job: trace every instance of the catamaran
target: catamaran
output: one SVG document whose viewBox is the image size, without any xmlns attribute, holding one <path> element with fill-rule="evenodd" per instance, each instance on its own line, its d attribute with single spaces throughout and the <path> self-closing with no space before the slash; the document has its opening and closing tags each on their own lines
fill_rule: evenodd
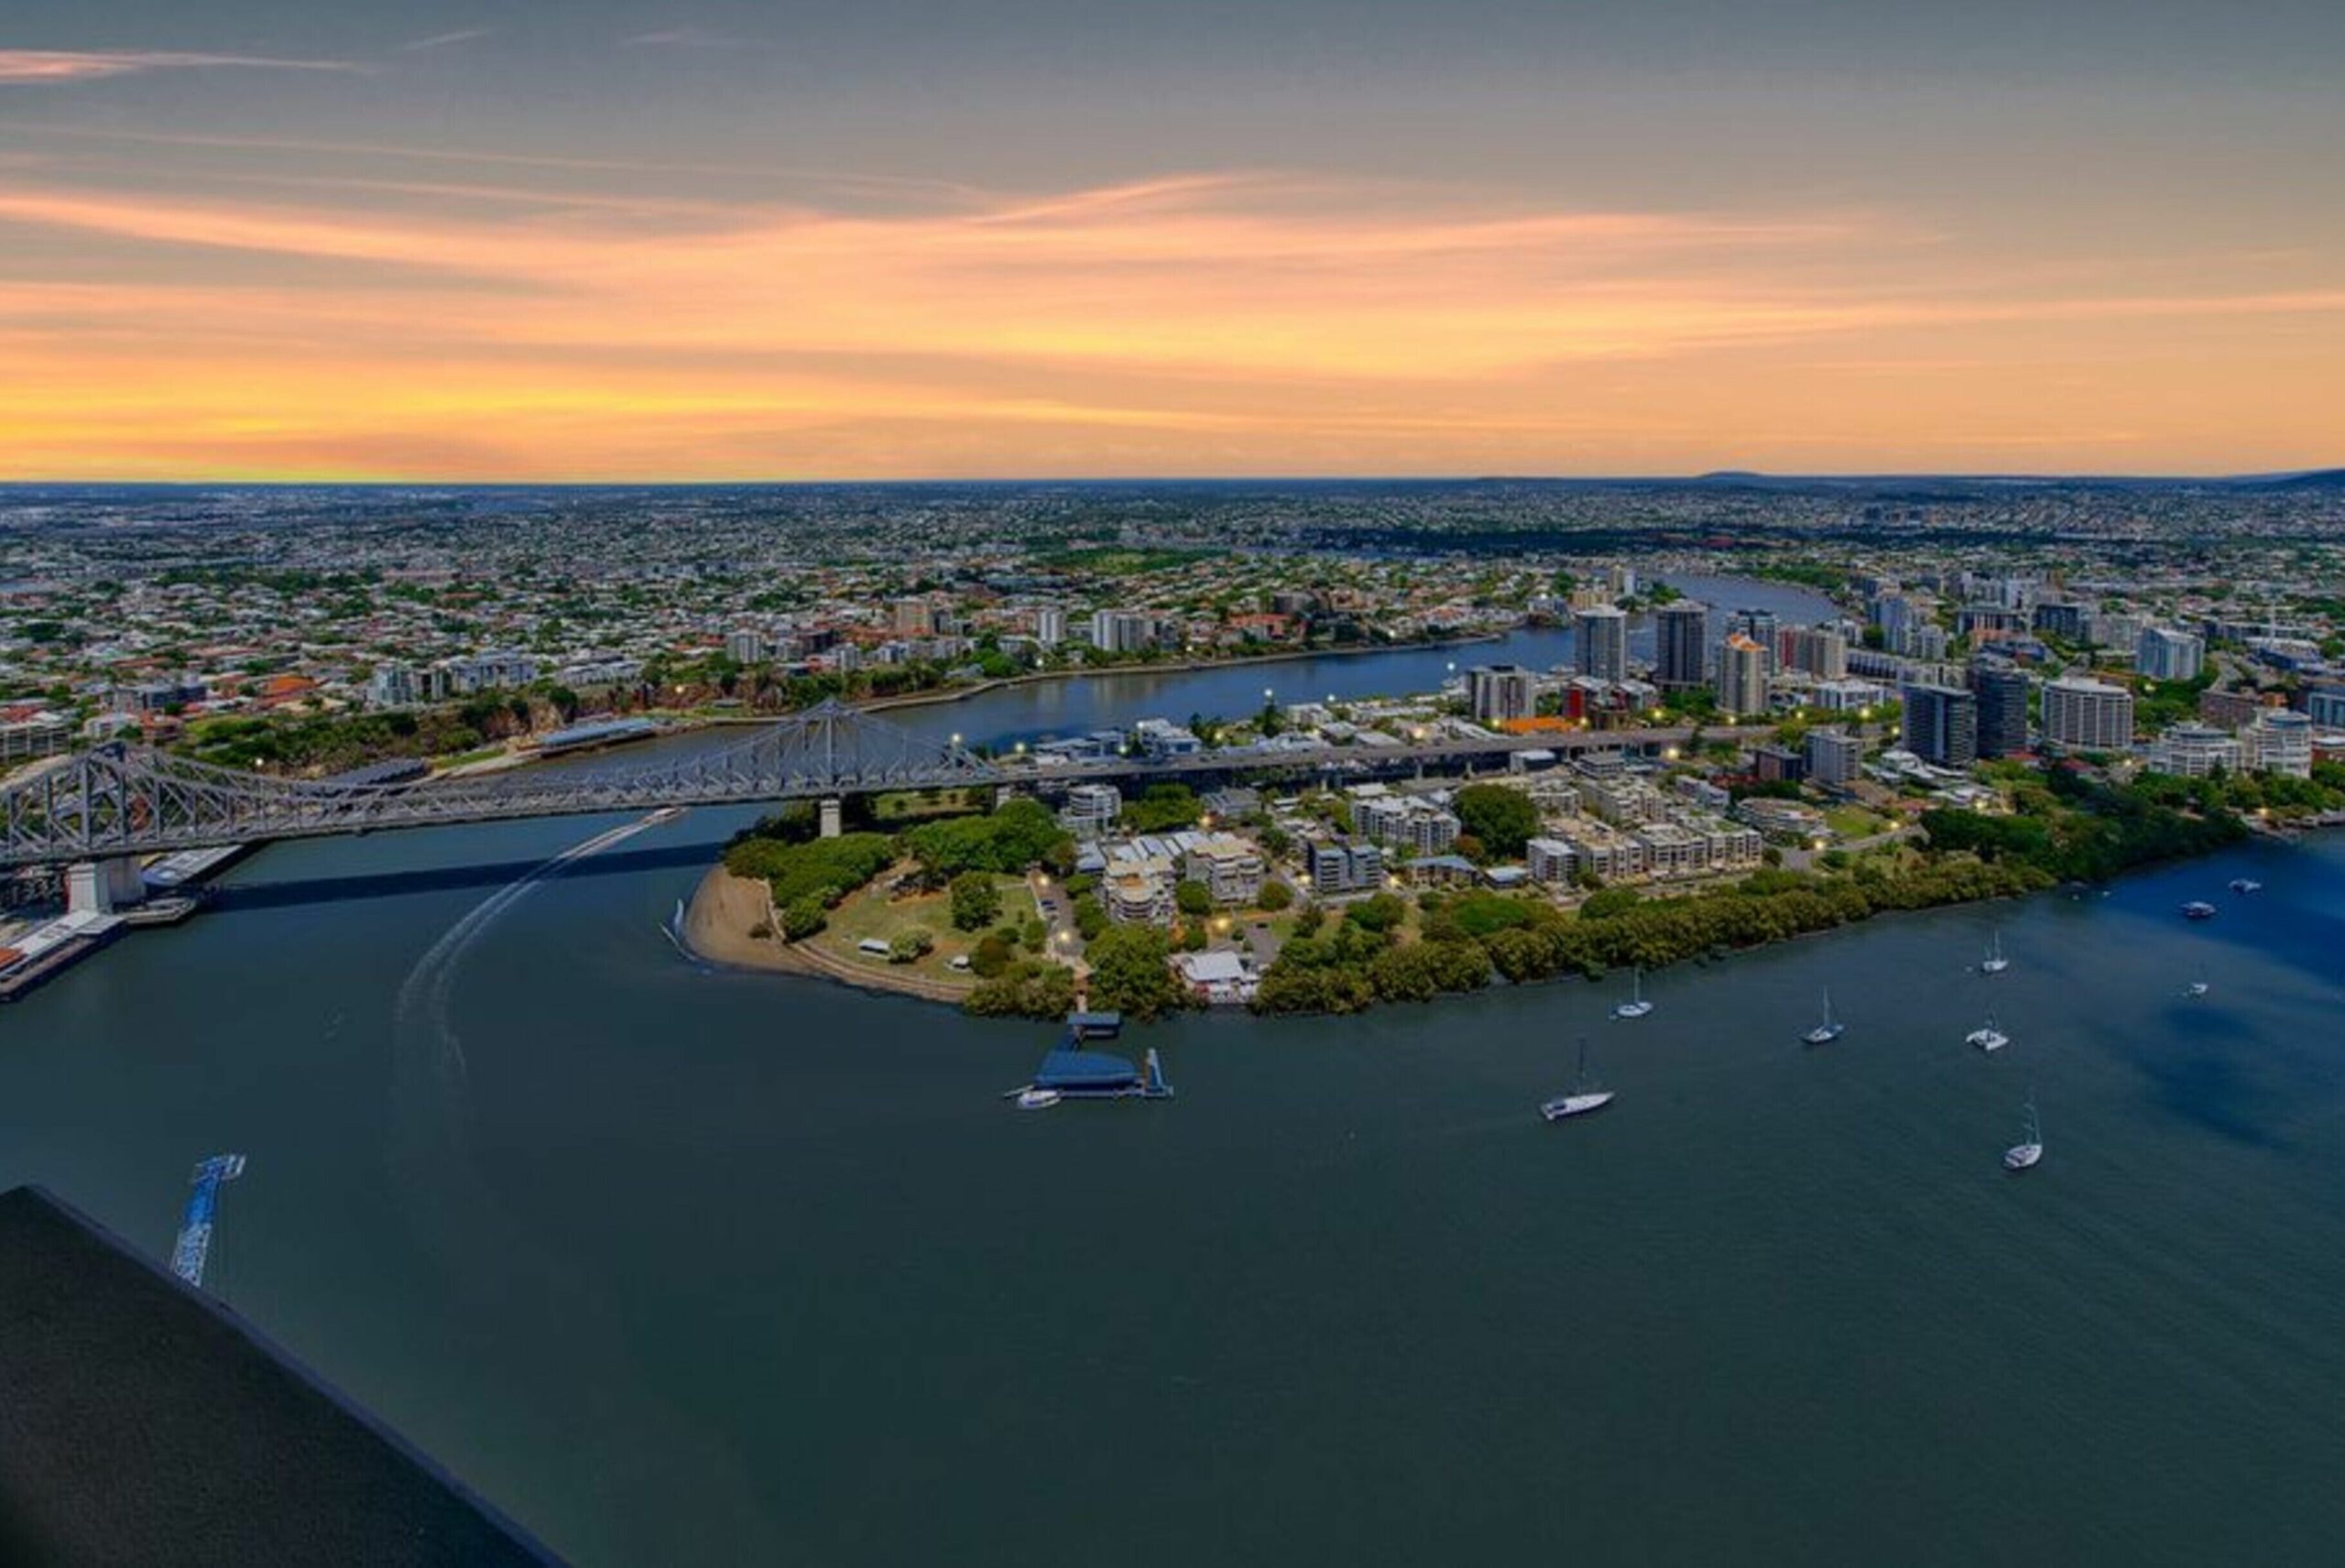
<svg viewBox="0 0 2345 1568">
<path fill-rule="evenodd" d="M 1588 1078 L 1587 1063 L 1587 1042 L 1584 1036 L 1579 1042 L 1579 1060 L 1576 1078 L 1572 1093 L 1548 1100 L 1542 1105 L 1541 1111 L 1545 1120 L 1553 1122 L 1598 1110 L 1609 1105 L 1615 1097 L 1613 1092 L 1594 1087 Z"/>
<path fill-rule="evenodd" d="M 1824 994 L 1824 1009 L 1822 1021 L 1803 1035 L 1805 1042 L 1811 1045 L 1820 1045 L 1832 1042 L 1843 1034 L 1845 1026 L 1835 1018 L 1827 987 Z"/>
<path fill-rule="evenodd" d="M 1991 1011 L 1981 1027 L 1973 1030 L 1965 1038 L 1968 1043 L 1984 1051 L 1991 1052 L 2001 1049 L 2009 1043 L 2009 1037 L 1998 1029 Z"/>
<path fill-rule="evenodd" d="M 1617 1005 L 1613 1010 L 1613 1017 L 1621 1019 L 1634 1019 L 1648 1016 L 1653 1009 L 1654 1004 L 1642 996 L 1642 969 L 1634 972 L 1632 982 L 1632 996 L 1631 999 Z"/>
<path fill-rule="evenodd" d="M 2040 1124 L 2032 1094 L 2025 1104 L 2024 1133 L 2023 1141 L 2008 1149 L 2003 1155 L 2004 1167 L 2009 1171 L 2019 1171 L 2032 1168 L 2041 1160 L 2044 1151 Z"/>
<path fill-rule="evenodd" d="M 1980 964 L 1980 973 L 1988 975 L 2000 974 L 2008 968 L 2009 962 L 2001 950 L 1999 931 L 1991 933 L 1986 955 Z"/>
</svg>

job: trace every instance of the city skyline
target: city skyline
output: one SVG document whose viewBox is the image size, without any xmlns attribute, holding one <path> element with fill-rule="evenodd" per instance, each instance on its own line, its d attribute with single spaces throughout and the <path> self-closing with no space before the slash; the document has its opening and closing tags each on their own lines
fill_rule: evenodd
<svg viewBox="0 0 2345 1568">
<path fill-rule="evenodd" d="M 2211 19 L 2112 5 L 1917 17 L 1816 0 L 1754 22 L 1725 5 L 1450 7 L 1439 19 L 1385 5 L 1165 5 L 1112 18 L 1047 0 L 966 14 L 912 3 L 827 8 L 417 5 L 392 16 L 313 16 L 259 0 L 189 13 L 114 0 L 16 21 L 0 56 L 0 479 L 592 481 L 1937 472 L 2240 474 L 2345 462 L 2328 396 L 2345 349 L 2337 16 L 2276 0 Z"/>
</svg>

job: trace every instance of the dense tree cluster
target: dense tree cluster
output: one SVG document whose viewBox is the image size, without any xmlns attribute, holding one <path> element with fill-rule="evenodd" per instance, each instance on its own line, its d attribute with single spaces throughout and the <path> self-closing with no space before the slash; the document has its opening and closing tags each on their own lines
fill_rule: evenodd
<svg viewBox="0 0 2345 1568">
<path fill-rule="evenodd" d="M 1168 966 L 1170 949 L 1167 933 L 1153 926 L 1133 924 L 1111 926 L 1087 943 L 1085 956 L 1091 969 L 1090 998 L 1093 1005 L 1142 1021 L 1187 1006 L 1188 993 Z"/>
<path fill-rule="evenodd" d="M 1005 964 L 997 975 L 980 980 L 962 1003 L 965 1011 L 983 1017 L 1014 1017 L 1053 1019 L 1063 1018 L 1074 1009 L 1075 992 L 1074 972 L 1063 964 L 1033 960 L 1014 960 Z"/>
<path fill-rule="evenodd" d="M 952 879 L 949 890 L 950 917 L 954 929 L 965 931 L 979 930 L 997 919 L 1000 911 L 1000 894 L 992 875 L 986 871 L 965 871 Z"/>
<path fill-rule="evenodd" d="M 1138 833 L 1158 833 L 1194 827 L 1203 815 L 1203 804 L 1187 785 L 1170 782 L 1151 783 L 1140 796 L 1125 803 L 1122 821 L 1129 831 Z"/>
<path fill-rule="evenodd" d="M 795 844 L 767 837 L 746 837 L 730 845 L 725 854 L 725 867 L 735 876 L 766 880 L 771 887 L 776 907 L 788 910 L 802 899 L 812 898 L 827 909 L 878 874 L 894 857 L 891 838 L 881 833 L 850 833 L 829 839 L 817 838 Z"/>
<path fill-rule="evenodd" d="M 2222 802 L 2188 815 L 2173 801 L 2188 797 L 2188 781 L 2145 780 L 2125 787 L 2099 782 L 2067 769 L 2056 768 L 2042 784 L 2015 790 L 2013 814 L 1996 817 L 1951 809 L 1932 810 L 1921 819 L 1934 851 L 1965 851 L 1994 863 L 2025 866 L 2055 880 L 2103 880 L 2143 864 L 2202 854 L 2234 842 L 2245 833 L 2244 823 Z"/>
<path fill-rule="evenodd" d="M 1522 790 L 1497 784 L 1469 784 L 1456 791 L 1451 806 L 1460 822 L 1462 834 L 1477 840 L 1485 854 L 1503 859 L 1521 856 L 1529 839 L 1539 833 L 1540 820 L 1537 805 Z"/>
<path fill-rule="evenodd" d="M 1072 840 L 1045 806 L 1029 798 L 1009 800 L 988 814 L 950 818 L 924 822 L 903 834 L 903 846 L 918 862 L 932 885 L 943 883 L 969 871 L 1015 875 L 1038 863 L 1062 870 L 1072 866 Z"/>
</svg>

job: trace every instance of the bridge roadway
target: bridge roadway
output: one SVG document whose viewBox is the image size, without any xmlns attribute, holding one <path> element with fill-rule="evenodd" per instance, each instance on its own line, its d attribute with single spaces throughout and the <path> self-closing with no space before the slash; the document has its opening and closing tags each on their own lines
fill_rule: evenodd
<svg viewBox="0 0 2345 1568">
<path fill-rule="evenodd" d="M 104 746 L 0 788 L 0 868 L 99 860 L 218 845 L 485 822 L 699 805 L 760 804 L 905 789 L 1141 781 L 1266 772 L 1399 771 L 1500 757 L 1521 751 L 1652 750 L 1683 744 L 1689 730 L 1658 727 L 1445 739 L 1392 746 L 1325 746 L 1283 750 L 1213 751 L 1161 761 L 1129 757 L 1053 765 L 1021 757 L 990 757 L 911 735 L 878 718 L 826 703 L 734 743 L 649 766 L 582 773 L 529 768 L 463 779 L 365 785 L 266 779 L 142 748 Z"/>
</svg>

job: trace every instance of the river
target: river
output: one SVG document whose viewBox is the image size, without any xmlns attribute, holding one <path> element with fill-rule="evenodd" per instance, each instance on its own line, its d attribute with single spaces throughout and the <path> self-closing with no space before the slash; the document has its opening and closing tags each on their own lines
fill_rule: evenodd
<svg viewBox="0 0 2345 1568">
<path fill-rule="evenodd" d="M 235 871 L 218 908 L 175 931 L 140 933 L 0 1015 L 0 1185 L 39 1180 L 162 1258 L 198 1156 L 241 1149 L 251 1169 L 224 1192 L 210 1280 L 234 1305 L 577 1563 L 1059 1563 L 1657 1562 L 2325 1562 L 2345 1523 L 2345 1058 L 2339 1042 L 2345 841 L 2257 845 L 2088 896 L 1904 917 L 1651 978 L 1652 1018 L 1608 1022 L 1615 988 L 1558 984 L 1329 1021 L 1196 1015 L 1151 1029 L 1180 1097 L 1017 1115 L 996 1096 L 1026 1077 L 1049 1031 L 794 978 L 703 972 L 656 932 L 743 813 L 704 811 L 649 828 L 619 818 L 499 824 L 276 846 Z M 1358 692 L 1404 686 L 1388 661 L 1456 658 L 1423 650 L 1147 680 L 1150 701 L 1029 686 L 902 715 L 985 739 L 1170 711 L 1242 712 L 1200 681 Z M 1620 1101 L 1598 1118 L 1548 1127 L 1534 1105 L 1567 1083 L 1579 1035 Z M 1999 1168 L 2032 1090 L 2049 1152 L 2024 1178 Z M 1849 1029 L 1828 1050 L 1797 1044 L 1827 983 Z M 2015 1043 L 1990 1058 L 1961 1043 L 1991 1004 Z M 1998 926 L 2013 967 L 1991 981 L 1969 969 Z M 2195 895 L 2223 905 L 2204 925 L 2174 913 Z M 617 833 L 544 877 L 548 860 Z"/>
</svg>

